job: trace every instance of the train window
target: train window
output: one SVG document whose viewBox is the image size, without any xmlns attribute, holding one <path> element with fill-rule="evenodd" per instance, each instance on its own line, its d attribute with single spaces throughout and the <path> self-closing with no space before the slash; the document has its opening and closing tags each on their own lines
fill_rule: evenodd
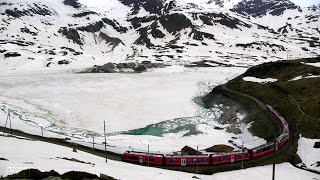
<svg viewBox="0 0 320 180">
<path fill-rule="evenodd" d="M 176 163 L 178 161 L 174 158 L 172 159 L 167 159 L 167 162 L 172 163 Z"/>
<path fill-rule="evenodd" d="M 138 160 L 138 156 L 131 156 L 133 155 L 130 156 L 129 154 L 128 159 L 133 159 Z"/>
</svg>

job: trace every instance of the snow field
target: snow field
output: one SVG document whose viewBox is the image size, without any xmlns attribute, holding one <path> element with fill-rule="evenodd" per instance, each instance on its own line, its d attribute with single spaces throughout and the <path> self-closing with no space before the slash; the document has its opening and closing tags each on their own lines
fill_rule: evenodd
<svg viewBox="0 0 320 180">
<path fill-rule="evenodd" d="M 217 173 L 213 175 L 202 175 L 187 173 L 166 170 L 155 168 L 141 166 L 110 160 L 106 163 L 104 158 L 99 157 L 83 152 L 79 151 L 76 153 L 72 152 L 73 149 L 42 142 L 18 139 L 11 137 L 6 137 L 0 136 L 1 147 L 0 150 L 0 157 L 8 159 L 10 161 L 0 161 L 0 175 L 4 176 L 15 173 L 23 169 L 34 168 L 44 171 L 54 170 L 61 174 L 70 171 L 83 171 L 100 175 L 100 173 L 106 174 L 115 178 L 126 180 L 133 179 L 142 180 L 151 178 L 156 180 L 165 179 L 181 180 L 190 179 L 194 176 L 198 177 L 204 180 L 229 180 L 233 179 L 244 180 L 252 179 L 267 180 L 271 179 L 272 171 L 272 166 L 270 165 L 229 172 Z M 290 176 L 290 180 L 298 180 L 315 179 L 319 177 L 318 175 L 314 174 L 294 168 L 288 163 L 285 163 L 276 165 L 276 179 L 286 179 Z M 64 157 L 72 158 L 92 164 L 86 164 L 60 159 Z"/>
</svg>

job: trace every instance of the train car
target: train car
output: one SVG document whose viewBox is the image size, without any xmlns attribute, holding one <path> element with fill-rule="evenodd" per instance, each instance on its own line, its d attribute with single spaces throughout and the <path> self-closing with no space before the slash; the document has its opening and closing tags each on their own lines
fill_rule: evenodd
<svg viewBox="0 0 320 180">
<path fill-rule="evenodd" d="M 250 156 L 253 160 L 254 159 L 265 156 L 266 155 L 273 153 L 275 149 L 277 152 L 278 148 L 278 143 L 277 143 L 275 148 L 274 143 L 275 142 L 270 142 L 266 144 L 249 150 L 250 154 Z"/>
<path fill-rule="evenodd" d="M 266 110 L 276 121 L 283 129 L 283 125 L 284 125 L 282 121 L 282 118 L 284 121 L 284 118 L 276 111 L 269 105 L 266 105 Z"/>
<path fill-rule="evenodd" d="M 201 165 L 209 165 L 210 163 L 210 159 L 211 155 L 207 154 L 203 154 L 199 155 L 189 155 L 185 156 L 177 155 L 166 155 L 165 158 L 165 163 L 166 165 L 177 166 L 184 166 Z"/>
<path fill-rule="evenodd" d="M 236 152 L 221 154 L 216 155 L 212 155 L 211 158 L 212 165 L 218 164 L 231 163 L 232 163 L 244 160 L 244 161 L 249 160 L 250 160 L 250 155 L 248 151 L 247 150 L 243 152 Z"/>
<path fill-rule="evenodd" d="M 157 154 L 138 152 L 130 151 L 126 151 L 122 156 L 122 161 L 125 161 L 130 162 L 143 164 L 143 163 L 147 164 L 147 163 L 151 164 L 160 165 L 164 165 L 165 161 L 164 155 L 162 154 Z"/>
<path fill-rule="evenodd" d="M 284 131 L 276 140 L 278 144 L 278 148 L 280 148 L 286 144 L 289 140 L 289 133 Z"/>
</svg>

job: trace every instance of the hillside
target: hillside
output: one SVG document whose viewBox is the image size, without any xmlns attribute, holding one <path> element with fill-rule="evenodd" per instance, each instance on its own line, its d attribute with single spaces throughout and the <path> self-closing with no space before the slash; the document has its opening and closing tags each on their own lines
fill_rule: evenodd
<svg viewBox="0 0 320 180">
<path fill-rule="evenodd" d="M 93 1 L 85 0 L 5 0 L 0 3 L 1 27 L 0 68 L 4 69 L 17 68 L 32 68 L 89 67 L 95 65 L 102 65 L 108 62 L 135 62 L 150 61 L 171 64 L 187 65 L 196 61 L 206 61 L 207 66 L 217 66 L 222 65 L 248 67 L 268 61 L 282 60 L 288 57 L 306 57 L 320 54 L 319 6 L 303 7 L 295 4 L 288 0 L 283 1 L 259 0 L 242 1 L 236 0 L 232 1 L 220 0 L 208 1 L 172 0 L 111 0 L 107 3 L 102 0 Z"/>
<path fill-rule="evenodd" d="M 286 119 L 290 126 L 291 130 L 294 134 L 300 134 L 304 137 L 315 139 L 320 138 L 319 130 L 320 132 L 320 96 L 319 92 L 320 88 L 320 68 L 319 66 L 320 58 L 301 59 L 297 60 L 272 62 L 262 64 L 248 69 L 245 73 L 230 81 L 225 85 L 230 89 L 250 95 L 260 100 L 266 104 L 270 104 Z M 214 96 L 215 89 L 211 92 L 211 96 Z"/>
</svg>

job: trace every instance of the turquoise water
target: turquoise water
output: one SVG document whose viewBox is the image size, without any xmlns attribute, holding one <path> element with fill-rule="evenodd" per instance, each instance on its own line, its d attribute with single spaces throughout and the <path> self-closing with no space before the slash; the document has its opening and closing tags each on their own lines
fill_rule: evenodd
<svg viewBox="0 0 320 180">
<path fill-rule="evenodd" d="M 199 124 L 204 123 L 208 123 L 208 121 L 212 121 L 213 119 L 207 117 L 211 117 L 212 109 L 207 109 L 201 99 L 201 96 L 196 96 L 198 97 L 194 97 L 192 101 L 194 102 L 197 111 L 196 116 L 192 117 L 177 118 L 175 119 L 163 121 L 159 123 L 149 125 L 145 127 L 137 129 L 135 129 L 123 132 L 120 132 L 120 134 L 135 135 L 150 135 L 154 136 L 163 137 L 164 134 L 185 132 L 186 133 L 192 131 L 196 131 L 196 126 Z"/>
</svg>

